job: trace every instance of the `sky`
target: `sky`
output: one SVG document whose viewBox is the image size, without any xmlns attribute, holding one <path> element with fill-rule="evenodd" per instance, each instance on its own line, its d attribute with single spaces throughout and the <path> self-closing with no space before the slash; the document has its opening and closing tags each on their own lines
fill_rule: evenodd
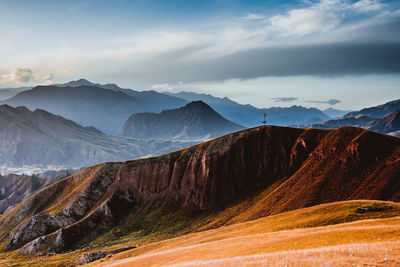
<svg viewBox="0 0 400 267">
<path fill-rule="evenodd" d="M 81 78 L 100 83 L 115 83 L 125 88 L 174 92 L 185 91 L 207 93 L 260 107 L 300 105 L 309 107 L 347 109 L 354 110 L 400 98 L 400 1 L 367 0 L 349 1 L 340 0 L 302 1 L 199 0 L 195 1 L 173 0 L 133 0 L 129 1 L 73 0 L 0 0 L 0 88 L 69 82 Z"/>
</svg>

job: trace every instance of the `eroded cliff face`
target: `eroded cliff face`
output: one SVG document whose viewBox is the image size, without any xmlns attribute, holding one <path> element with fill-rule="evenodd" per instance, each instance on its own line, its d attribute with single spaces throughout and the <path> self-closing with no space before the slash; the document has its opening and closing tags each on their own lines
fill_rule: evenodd
<svg viewBox="0 0 400 267">
<path fill-rule="evenodd" d="M 48 187 L 34 195 L 17 207 L 0 218 L 0 240 L 6 250 L 20 249 L 20 253 L 31 253 L 47 251 L 60 251 L 73 248 L 83 240 L 88 240 L 122 222 L 133 225 L 146 215 L 168 210 L 171 205 L 190 210 L 206 211 L 214 211 L 242 198 L 254 195 L 277 182 L 282 184 L 265 199 L 259 216 L 270 214 L 324 202 L 349 199 L 359 196 L 392 200 L 400 199 L 399 194 L 393 191 L 387 191 L 387 184 L 399 187 L 400 161 L 392 161 L 400 156 L 400 143 L 399 139 L 372 133 L 355 128 L 346 128 L 332 131 L 320 130 L 310 130 L 265 126 L 235 133 L 179 151 L 158 157 L 119 163 L 107 163 L 87 168 Z M 375 180 L 384 180 L 376 190 L 368 194 L 357 193 L 361 185 L 352 187 L 339 194 L 333 192 L 342 190 L 340 186 L 361 182 L 373 175 L 375 166 L 386 175 L 384 179 L 379 176 Z M 370 140 L 380 143 L 379 147 L 371 150 Z M 350 177 L 358 172 L 360 176 Z M 343 168 L 338 173 L 337 167 Z"/>
</svg>

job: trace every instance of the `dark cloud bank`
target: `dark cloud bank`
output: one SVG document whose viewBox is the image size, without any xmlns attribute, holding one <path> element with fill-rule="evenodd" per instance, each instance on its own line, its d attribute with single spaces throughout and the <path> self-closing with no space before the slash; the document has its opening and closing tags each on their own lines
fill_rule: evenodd
<svg viewBox="0 0 400 267">
<path fill-rule="evenodd" d="M 230 79 L 250 79 L 259 77 L 312 75 L 317 76 L 357 75 L 372 74 L 387 74 L 400 73 L 400 42 L 391 43 L 346 43 L 277 47 L 271 47 L 252 49 L 213 58 L 199 58 L 193 57 L 193 49 L 185 49 L 176 51 L 156 56 L 150 61 L 140 66 L 130 66 L 130 77 L 147 78 L 156 78 L 160 82 L 173 82 L 180 81 L 187 82 L 210 81 L 218 81 Z"/>
</svg>

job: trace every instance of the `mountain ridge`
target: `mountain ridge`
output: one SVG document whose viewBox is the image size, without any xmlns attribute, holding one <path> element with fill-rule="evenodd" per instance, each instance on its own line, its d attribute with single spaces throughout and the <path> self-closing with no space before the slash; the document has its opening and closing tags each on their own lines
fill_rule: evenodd
<svg viewBox="0 0 400 267">
<path fill-rule="evenodd" d="M 190 92 L 183 92 L 185 91 L 177 93 L 170 93 L 166 92 L 166 94 L 182 98 L 188 101 L 194 101 L 199 100 L 203 101 L 212 107 L 217 112 L 227 119 L 246 127 L 254 127 L 260 125 L 263 119 L 264 112 L 267 114 L 267 120 L 268 124 L 286 126 L 302 124 L 323 121 L 329 119 L 330 117 L 317 108 L 307 108 L 294 105 L 288 108 L 282 107 L 263 108 L 259 109 L 249 104 L 240 104 L 226 97 L 222 98 L 213 96 L 209 94 L 201 94 Z"/>
<path fill-rule="evenodd" d="M 375 118 L 363 115 L 359 115 L 355 117 L 348 117 L 339 119 L 331 120 L 316 124 L 306 125 L 304 127 L 312 128 L 327 129 L 331 129 L 348 126 L 358 127 L 381 133 L 388 134 L 396 136 L 400 136 L 400 111 L 398 110 L 382 118 L 377 119 Z"/>
<path fill-rule="evenodd" d="M 1 103 L 13 106 L 25 106 L 31 110 L 42 109 L 74 121 L 84 126 L 93 126 L 105 133 L 110 134 L 117 131 L 128 117 L 142 108 L 138 101 L 122 92 L 90 86 L 69 87 L 47 86 L 37 86 L 30 90 L 22 92 Z"/>
<path fill-rule="evenodd" d="M 400 110 L 400 99 L 390 101 L 383 104 L 372 107 L 365 108 L 358 111 L 351 112 L 345 115 L 344 114 L 344 118 L 355 117 L 362 115 L 376 118 L 380 118 L 384 117 L 397 110 Z"/>
<path fill-rule="evenodd" d="M 192 211 L 205 220 L 215 211 L 226 212 L 220 224 L 233 216 L 240 214 L 247 204 L 252 206 L 251 212 L 240 220 L 244 221 L 318 204 L 353 199 L 376 199 L 400 201 L 400 160 L 400 139 L 357 128 L 348 127 L 332 130 L 303 129 L 268 126 L 263 126 L 233 133 L 186 149 L 161 156 L 133 161 L 106 163 L 87 168 L 50 186 L 27 199 L 18 207 L 0 217 L 0 241 L 7 250 L 20 249 L 20 253 L 58 252 L 75 248 L 112 231 L 117 224 L 128 232 L 151 231 L 152 224 L 157 222 L 163 214 L 171 214 L 163 228 L 175 223 L 178 218 L 171 213 L 175 209 Z M 244 198 L 249 198 L 238 211 L 229 206 Z M 51 195 L 51 201 L 44 201 Z"/>
<path fill-rule="evenodd" d="M 7 105 L 0 105 L 0 164 L 5 164 L 11 166 L 36 165 L 59 165 L 67 167 L 81 167 L 106 161 L 126 160 L 151 154 L 158 154 L 169 152 L 186 146 L 193 143 L 164 142 L 137 140 L 118 137 L 107 136 L 103 134 L 96 129 L 91 127 L 84 127 L 72 121 L 40 109 L 31 111 L 25 107 L 20 107 L 14 108 Z"/>
</svg>

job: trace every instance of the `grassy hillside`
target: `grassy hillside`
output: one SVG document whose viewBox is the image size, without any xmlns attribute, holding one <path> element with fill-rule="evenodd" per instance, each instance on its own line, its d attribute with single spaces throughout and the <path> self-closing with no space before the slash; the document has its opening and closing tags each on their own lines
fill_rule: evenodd
<svg viewBox="0 0 400 267">
<path fill-rule="evenodd" d="M 106 265 L 130 258 L 140 256 L 131 263 L 138 267 L 144 261 L 155 264 L 169 264 L 186 261 L 207 261 L 207 265 L 218 259 L 227 259 L 240 256 L 240 259 L 229 259 L 234 263 L 240 260 L 247 261 L 246 257 L 250 255 L 261 255 L 259 260 L 268 259 L 278 254 L 264 255 L 266 253 L 279 253 L 283 251 L 308 249 L 310 251 L 300 251 L 313 256 L 313 249 L 330 246 L 326 251 L 336 250 L 333 246 L 377 242 L 386 242 L 384 246 L 390 252 L 392 248 L 392 242 L 400 239 L 400 205 L 393 202 L 359 200 L 361 201 L 347 201 L 320 205 L 288 212 L 259 219 L 220 227 L 212 230 L 213 225 L 208 223 L 225 216 L 223 211 L 210 216 L 199 218 L 184 225 L 177 219 L 173 228 L 167 220 L 173 217 L 163 218 L 157 227 L 153 229 L 151 233 L 134 232 L 115 240 L 109 240 L 110 236 L 101 236 L 92 246 L 56 255 L 28 255 L 22 256 L 15 251 L 6 253 L 0 253 L 0 265 L 16 266 L 22 264 L 32 266 L 55 265 L 71 265 L 84 253 L 99 251 L 107 251 L 130 246 L 139 247 L 110 257 L 98 262 Z M 210 230 L 200 231 L 207 228 Z"/>
<path fill-rule="evenodd" d="M 381 261 L 395 261 L 400 265 L 400 254 L 393 254 L 394 251 L 400 252 L 399 246 L 400 230 L 400 217 L 391 217 L 399 215 L 399 204 L 389 202 L 367 201 L 348 201 L 321 205 L 236 224 L 154 243 L 121 253 L 96 264 L 107 266 L 123 266 L 128 263 L 136 267 L 144 264 L 153 265 L 181 264 L 185 262 L 195 265 L 199 264 L 204 266 L 221 264 L 234 266 L 238 264 L 256 264 L 261 266 L 267 262 L 273 261 L 281 264 L 292 263 L 300 259 L 299 255 L 307 256 L 298 263 L 317 263 L 321 264 L 328 259 L 332 263 L 349 263 L 349 257 L 366 257 L 365 252 L 371 252 L 364 261 L 372 260 Z M 354 251 L 357 255 L 352 256 L 339 254 L 350 254 Z M 333 257 L 333 253 L 338 253 L 337 258 Z M 371 212 L 360 213 L 364 209 Z M 287 256 L 282 262 L 282 256 Z"/>
</svg>

